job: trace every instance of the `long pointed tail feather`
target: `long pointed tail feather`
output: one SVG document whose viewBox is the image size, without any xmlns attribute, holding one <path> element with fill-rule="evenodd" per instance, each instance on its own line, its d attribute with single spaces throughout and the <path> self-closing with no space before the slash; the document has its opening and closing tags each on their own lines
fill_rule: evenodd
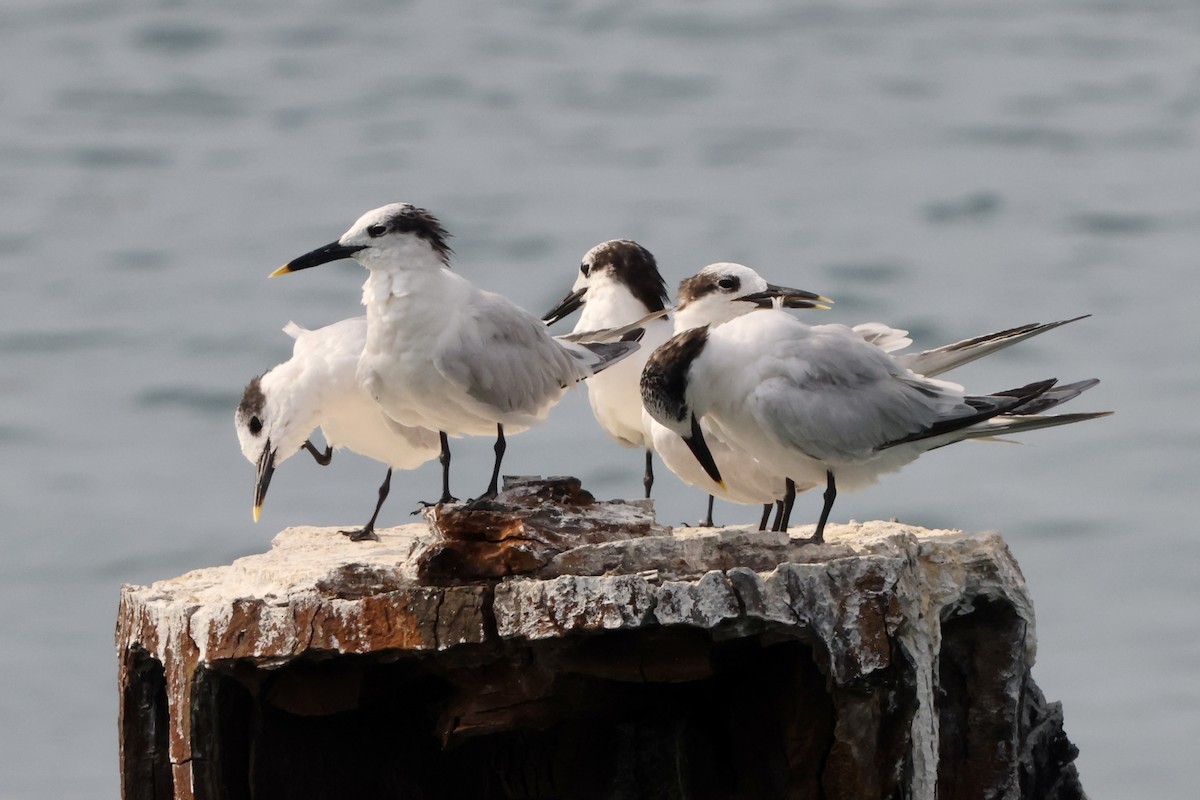
<svg viewBox="0 0 1200 800">
<path fill-rule="evenodd" d="M 999 415 L 1009 413 L 1045 394 L 1054 387 L 1057 379 L 1048 379 L 1004 392 L 986 395 L 964 397 L 963 401 L 974 409 L 976 413 L 941 419 L 924 429 L 886 443 L 875 449 L 881 450 L 914 441 L 930 439 L 953 433 L 961 433 L 957 438 L 968 438 L 963 431 Z"/>
<path fill-rule="evenodd" d="M 1046 415 L 999 415 L 969 428 L 958 431 L 956 437 L 936 446 L 940 447 L 961 440 L 970 439 L 989 440 L 997 437 L 1106 417 L 1115 413 L 1110 411 Z"/>
<path fill-rule="evenodd" d="M 919 353 L 899 356 L 898 361 L 917 374 L 933 377 L 1058 327 L 1089 317 L 1090 314 L 1049 323 L 1032 323 L 960 341 Z"/>
<path fill-rule="evenodd" d="M 1007 413 L 1014 415 L 1039 415 L 1077 397 L 1081 394 L 1099 383 L 1099 379 L 1089 379 L 1069 384 L 1057 385 L 1038 397 L 1024 403 Z"/>
</svg>

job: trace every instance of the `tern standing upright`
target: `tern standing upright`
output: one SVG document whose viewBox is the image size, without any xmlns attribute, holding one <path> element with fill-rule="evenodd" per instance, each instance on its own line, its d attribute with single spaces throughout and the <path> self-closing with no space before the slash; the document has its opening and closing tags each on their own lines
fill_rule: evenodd
<svg viewBox="0 0 1200 800">
<path fill-rule="evenodd" d="M 653 312 L 665 310 L 667 299 L 666 287 L 653 255 L 645 248 L 632 240 L 610 240 L 595 246 L 584 255 L 572 291 L 542 318 L 551 325 L 582 306 L 574 331 L 579 332 L 630 324 Z M 642 369 L 651 352 L 670 338 L 673 332 L 671 322 L 663 316 L 650 321 L 629 335 L 642 346 L 638 352 L 588 381 L 586 387 L 595 418 L 607 434 L 623 446 L 645 448 L 645 470 L 643 478 L 645 497 L 650 497 L 653 483 L 652 444 L 643 424 L 639 382 Z"/>
<path fill-rule="evenodd" d="M 641 384 L 645 407 L 655 419 L 681 437 L 712 479 L 721 485 L 722 475 L 706 443 L 700 420 L 707 420 L 726 443 L 760 461 L 771 474 L 786 476 L 800 485 L 826 483 L 825 501 L 812 541 L 819 543 L 839 486 L 851 490 L 871 485 L 883 474 L 897 470 L 926 451 L 969 438 L 992 437 L 1105 416 L 1110 412 L 1052 415 L 1040 414 L 1094 384 L 1093 380 L 1055 389 L 1053 379 L 989 395 L 969 395 L 957 384 L 922 377 L 848 327 L 840 325 L 809 326 L 779 309 L 769 309 L 742 316 L 720 325 L 696 327 L 677 335 L 651 355 L 644 370 Z"/>
<path fill-rule="evenodd" d="M 684 482 L 709 493 L 709 505 L 703 525 L 712 526 L 712 499 L 714 495 L 735 503 L 764 505 L 764 510 L 759 529 L 765 529 L 771 508 L 776 502 L 787 503 L 797 488 L 785 477 L 771 472 L 750 455 L 732 448 L 702 419 L 700 424 L 710 451 L 723 479 L 719 485 L 693 456 L 679 436 L 654 418 L 642 407 L 643 423 L 660 458 Z M 769 283 L 750 267 L 732 262 L 720 262 L 705 266 L 697 274 L 680 282 L 673 321 L 675 333 L 706 325 L 716 325 L 776 302 L 791 308 L 828 308 L 829 299 L 810 292 Z M 785 508 L 781 505 L 775 528 L 782 528 Z"/>
<path fill-rule="evenodd" d="M 484 497 L 494 497 L 505 446 L 504 430 L 522 431 L 542 421 L 568 388 L 638 348 L 634 342 L 575 344 L 554 339 L 539 319 L 498 294 L 483 291 L 449 268 L 448 234 L 432 213 L 406 203 L 395 203 L 364 213 L 339 240 L 298 257 L 271 274 L 280 275 L 351 257 L 370 271 L 361 297 L 367 312 L 367 339 L 357 367 L 357 378 L 390 418 L 402 424 L 439 431 L 443 474 L 441 503 L 450 501 L 448 435 L 496 435 L 494 468 Z"/>
</svg>

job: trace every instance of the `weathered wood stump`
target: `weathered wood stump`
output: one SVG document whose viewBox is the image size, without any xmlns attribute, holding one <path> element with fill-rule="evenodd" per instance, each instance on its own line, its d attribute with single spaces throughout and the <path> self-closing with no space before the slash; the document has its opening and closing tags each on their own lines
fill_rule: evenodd
<svg viewBox="0 0 1200 800">
<path fill-rule="evenodd" d="M 742 528 L 673 530 L 656 525 L 649 502 L 597 503 L 572 480 L 525 481 L 509 485 L 496 503 L 432 511 L 428 523 L 378 531 L 380 542 L 351 542 L 331 529 L 293 528 L 278 534 L 269 552 L 143 587 L 123 587 L 119 615 L 121 769 L 124 798 L 791 798 L 1083 798 L 1058 703 L 1046 703 L 1030 676 L 1035 646 L 1033 609 L 1019 568 L 999 535 L 933 531 L 882 522 L 830 527 L 824 547 Z"/>
</svg>

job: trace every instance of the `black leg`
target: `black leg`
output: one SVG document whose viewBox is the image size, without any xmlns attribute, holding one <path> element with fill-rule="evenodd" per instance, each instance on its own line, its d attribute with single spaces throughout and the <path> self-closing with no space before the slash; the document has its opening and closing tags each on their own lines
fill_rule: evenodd
<svg viewBox="0 0 1200 800">
<path fill-rule="evenodd" d="M 303 443 L 303 448 L 307 450 L 318 464 L 322 466 L 326 466 L 330 464 L 332 458 L 333 450 L 332 446 L 327 445 L 326 449 L 323 454 L 315 448 L 311 441 L 307 440 Z"/>
<path fill-rule="evenodd" d="M 442 467 L 442 495 L 438 502 L 440 504 L 454 501 L 458 499 L 451 495 L 449 488 L 449 469 L 451 460 L 451 456 L 448 444 L 448 438 L 446 432 L 439 432 L 439 438 L 441 449 L 439 457 L 439 462 Z"/>
<path fill-rule="evenodd" d="M 827 488 L 824 494 L 824 505 L 817 526 L 815 534 L 810 541 L 813 543 L 823 543 L 823 532 L 834 501 L 836 497 L 836 486 L 834 474 L 829 470 L 827 470 Z"/>
<path fill-rule="evenodd" d="M 763 507 L 763 512 L 758 529 L 760 531 L 766 531 L 772 508 L 775 505 L 771 503 L 766 503 Z"/>
<path fill-rule="evenodd" d="M 498 493 L 498 481 L 502 459 L 506 449 L 506 441 L 504 435 L 502 424 L 497 424 L 497 438 L 494 447 L 495 457 L 493 470 L 488 487 L 482 498 L 491 499 L 496 497 Z"/>
<path fill-rule="evenodd" d="M 450 502 L 454 502 L 458 499 L 451 494 L 449 488 L 449 469 L 451 458 L 448 442 L 448 437 L 445 432 L 439 431 L 440 452 L 438 460 L 442 467 L 442 495 L 436 503 L 430 503 L 426 501 L 419 501 L 419 507 L 411 512 L 412 515 L 417 515 L 425 509 L 435 505 L 440 505 Z"/>
<path fill-rule="evenodd" d="M 643 482 L 645 493 L 645 498 L 650 498 L 654 479 L 652 465 L 652 452 L 648 447 L 645 452 L 645 470 Z"/>
<path fill-rule="evenodd" d="M 701 522 L 701 527 L 715 527 L 713 516 L 714 496 L 709 494 L 707 502 L 706 515 Z"/>
<path fill-rule="evenodd" d="M 366 525 L 360 529 L 349 531 L 344 530 L 338 532 L 347 536 L 353 541 L 371 540 L 378 541 L 378 537 L 374 531 L 374 526 L 381 508 L 389 493 L 392 474 L 392 469 L 388 468 L 384 481 L 378 489 L 378 500 L 370 519 Z"/>
<path fill-rule="evenodd" d="M 786 489 L 784 498 L 778 501 L 778 511 L 775 522 L 772 528 L 773 531 L 787 532 L 790 520 L 790 516 L 794 503 L 796 495 L 796 490 L 794 481 L 789 478 L 784 481 Z"/>
</svg>

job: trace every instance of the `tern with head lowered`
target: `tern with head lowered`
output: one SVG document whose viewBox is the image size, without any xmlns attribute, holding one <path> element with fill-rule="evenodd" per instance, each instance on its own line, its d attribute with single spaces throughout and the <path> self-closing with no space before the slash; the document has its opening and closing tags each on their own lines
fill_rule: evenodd
<svg viewBox="0 0 1200 800">
<path fill-rule="evenodd" d="M 295 339 L 292 358 L 249 382 L 235 414 L 235 426 L 243 454 L 256 468 L 253 513 L 256 522 L 276 466 L 304 448 L 322 465 L 328 465 L 336 448 L 344 447 L 389 465 L 386 476 L 378 491 L 378 500 L 369 521 L 361 529 L 341 531 L 353 540 L 377 539 L 374 529 L 380 509 L 388 495 L 393 469 L 411 470 L 439 455 L 439 439 L 436 431 L 401 425 L 388 418 L 356 379 L 357 364 L 366 340 L 367 318 L 358 316 L 310 332 L 291 322 L 284 330 Z M 328 446 L 324 452 L 317 450 L 308 437 L 319 426 Z"/>
<path fill-rule="evenodd" d="M 479 289 L 449 268 L 448 233 L 430 212 L 405 203 L 394 203 L 365 213 L 337 241 L 298 257 L 271 274 L 280 275 L 351 257 L 370 271 L 361 296 L 367 311 L 367 339 L 357 367 L 357 379 L 391 419 L 404 425 L 439 431 L 443 472 L 441 503 L 450 501 L 448 436 L 496 434 L 494 468 L 484 497 L 495 497 L 506 432 L 522 431 L 542 421 L 567 389 L 639 348 L 636 342 L 576 343 L 554 339 L 540 320 L 500 295 Z"/>
<path fill-rule="evenodd" d="M 681 437 L 710 478 L 719 485 L 724 482 L 700 424 L 704 420 L 728 446 L 759 461 L 771 475 L 785 476 L 800 486 L 826 484 L 825 501 L 812 541 L 820 542 L 838 487 L 852 491 L 873 484 L 881 475 L 897 470 L 929 450 L 971 438 L 989 438 L 1105 416 L 1110 412 L 1050 415 L 1040 413 L 1094 385 L 1094 380 L 1057 388 L 1053 379 L 987 395 L 969 395 L 959 385 L 919 375 L 850 328 L 842 325 L 809 326 L 780 309 L 769 309 L 739 316 L 722 324 L 697 326 L 677 335 L 651 355 L 643 372 L 641 387 L 645 408 L 655 419 Z"/>
</svg>

